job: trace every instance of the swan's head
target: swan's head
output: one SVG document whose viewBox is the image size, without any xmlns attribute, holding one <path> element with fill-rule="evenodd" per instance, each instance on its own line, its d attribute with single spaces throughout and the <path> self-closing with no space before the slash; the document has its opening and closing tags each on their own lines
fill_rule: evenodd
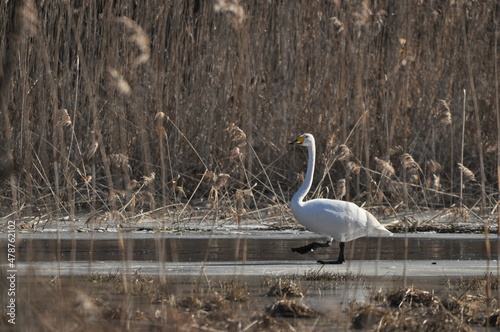
<svg viewBox="0 0 500 332">
<path fill-rule="evenodd" d="M 313 135 L 311 134 L 305 133 L 307 134 L 303 134 L 300 136 L 295 140 L 289 143 L 291 144 L 295 144 L 307 147 L 312 146 L 314 146 L 315 142 Z"/>
</svg>

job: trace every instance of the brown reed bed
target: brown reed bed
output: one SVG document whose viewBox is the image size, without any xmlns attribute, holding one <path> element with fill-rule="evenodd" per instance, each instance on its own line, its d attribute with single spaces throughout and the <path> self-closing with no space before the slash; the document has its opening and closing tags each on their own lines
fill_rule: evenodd
<svg viewBox="0 0 500 332">
<path fill-rule="evenodd" d="M 316 136 L 319 150 L 316 195 L 339 197 L 372 207 L 383 207 L 388 212 L 404 209 L 432 209 L 457 206 L 497 213 L 497 152 L 498 74 L 497 69 L 498 5 L 495 1 L 409 2 L 372 1 L 326 2 L 299 1 L 291 7 L 287 2 L 199 1 L 170 2 L 158 1 L 135 2 L 127 0 L 104 3 L 94 1 L 61 3 L 25 0 L 0 2 L 0 92 L 0 177 L 0 209 L 15 216 L 66 215 L 112 211 L 131 215 L 154 210 L 175 220 L 203 204 L 210 212 L 226 206 L 238 221 L 250 211 L 271 210 L 277 214 L 287 213 L 286 204 L 297 186 L 297 175 L 304 171 L 305 155 L 289 148 L 286 143 L 298 134 L 311 131 Z"/>
</svg>

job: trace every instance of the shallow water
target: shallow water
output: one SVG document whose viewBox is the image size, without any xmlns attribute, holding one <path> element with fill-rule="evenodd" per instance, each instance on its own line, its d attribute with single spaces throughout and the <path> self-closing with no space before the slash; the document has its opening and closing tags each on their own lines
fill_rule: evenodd
<svg viewBox="0 0 500 332">
<path fill-rule="evenodd" d="M 326 317 L 340 319 L 340 324 L 329 321 L 303 320 L 300 324 L 310 329 L 318 328 L 326 330 L 349 330 L 350 323 L 341 315 L 353 301 L 363 303 L 378 291 L 405 288 L 412 285 L 439 295 L 447 295 L 452 281 L 499 273 L 498 256 L 498 237 L 492 236 L 486 243 L 485 236 L 469 234 L 396 234 L 392 237 L 374 238 L 362 238 L 346 244 L 346 264 L 320 266 L 315 260 L 336 258 L 338 251 L 336 242 L 329 248 L 320 248 L 315 252 L 302 255 L 292 252 L 291 248 L 325 240 L 308 233 L 253 232 L 227 234 L 187 233 L 180 234 L 158 233 L 130 233 L 20 234 L 16 247 L 16 269 L 21 290 L 47 288 L 48 294 L 39 294 L 38 305 L 45 310 L 46 299 L 52 297 L 52 282 L 68 283 L 70 292 L 84 292 L 114 308 L 126 307 L 140 310 L 148 317 L 153 317 L 166 305 L 152 300 L 151 292 L 165 288 L 165 302 L 173 295 L 180 301 L 192 295 L 204 300 L 217 293 L 224 294 L 219 285 L 225 280 L 243 280 L 250 299 L 243 302 L 235 302 L 231 307 L 240 316 L 263 312 L 278 300 L 275 296 L 268 297 L 269 285 L 265 283 L 266 277 L 273 281 L 292 277 L 299 281 L 304 297 L 298 301 L 323 313 Z M 131 282 L 131 290 L 146 287 L 146 291 L 125 293 L 119 291 L 124 277 L 140 280 L 138 285 Z M 152 319 L 147 324 L 138 319 L 133 321 L 136 327 L 144 323 L 147 330 L 157 322 Z M 309 274 L 334 276 L 334 279 L 307 279 Z M 0 258 L 1 275 L 10 268 L 4 258 Z M 162 288 L 156 283 L 149 287 L 149 278 L 166 281 Z M 1 241 L 0 245 L 6 253 L 6 241 Z M 487 243 L 492 252 L 488 261 Z M 70 308 L 72 296 L 68 297 Z"/>
<path fill-rule="evenodd" d="M 125 259 L 129 261 L 199 262 L 246 261 L 273 261 L 335 259 L 338 254 L 338 244 L 334 242 L 330 248 L 320 248 L 314 252 L 303 255 L 291 252 L 291 248 L 305 245 L 313 241 L 325 241 L 319 238 L 309 238 L 302 236 L 285 238 L 265 237 L 261 238 L 238 235 L 231 237 L 185 237 L 153 234 L 147 235 L 141 234 L 141 236 L 125 236 L 121 241 L 117 235 L 113 238 L 98 238 L 90 239 L 86 237 L 70 239 L 42 238 L 25 238 L 20 240 L 17 245 L 18 262 L 47 261 L 121 261 Z M 488 258 L 485 237 L 476 235 L 440 236 L 436 234 L 406 237 L 400 233 L 393 237 L 373 238 L 361 238 L 346 244 L 346 260 L 482 260 Z M 498 237 L 490 237 L 491 259 L 498 259 Z"/>
<path fill-rule="evenodd" d="M 157 233 L 112 233 L 64 235 L 58 240 L 55 234 L 29 234 L 18 239 L 16 255 L 16 266 L 20 274 L 33 273 L 40 275 L 84 275 L 96 273 L 120 273 L 132 274 L 138 271 L 152 275 L 193 276 L 201 274 L 223 276 L 250 276 L 302 274 L 324 268 L 324 271 L 368 276 L 421 277 L 460 276 L 480 276 L 489 273 L 499 273 L 498 248 L 498 237 L 492 236 L 487 243 L 483 235 L 465 234 L 396 234 L 392 237 L 374 238 L 361 238 L 346 244 L 346 264 L 321 266 L 315 261 L 336 258 L 338 254 L 337 242 L 328 248 L 320 248 L 313 252 L 302 255 L 291 251 L 292 247 L 302 246 L 314 241 L 325 241 L 309 233 L 285 234 L 274 232 L 213 235 L 194 233 L 173 234 Z M 490 246 L 491 255 L 489 260 L 486 243 Z M 1 265 L 7 266 L 6 261 L 0 261 Z"/>
</svg>

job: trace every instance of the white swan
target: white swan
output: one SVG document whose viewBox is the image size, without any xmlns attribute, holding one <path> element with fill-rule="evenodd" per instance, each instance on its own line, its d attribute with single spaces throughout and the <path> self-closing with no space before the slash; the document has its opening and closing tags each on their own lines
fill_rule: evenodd
<svg viewBox="0 0 500 332">
<path fill-rule="evenodd" d="M 292 251 L 302 254 L 312 251 L 319 247 L 329 247 L 333 239 L 340 242 L 340 252 L 337 261 L 318 261 L 318 263 L 325 264 L 341 264 L 345 261 L 344 256 L 344 250 L 345 242 L 353 240 L 360 237 L 372 235 L 379 236 L 383 234 L 392 235 L 371 213 L 350 202 L 328 199 L 315 199 L 304 201 L 305 196 L 309 191 L 312 185 L 315 162 L 315 141 L 313 135 L 305 133 L 290 143 L 300 145 L 308 148 L 308 166 L 304 182 L 292 198 L 291 203 L 291 209 L 295 219 L 309 230 L 320 235 L 326 236 L 329 240 L 325 243 L 314 243 L 298 248 L 292 248 Z"/>
</svg>

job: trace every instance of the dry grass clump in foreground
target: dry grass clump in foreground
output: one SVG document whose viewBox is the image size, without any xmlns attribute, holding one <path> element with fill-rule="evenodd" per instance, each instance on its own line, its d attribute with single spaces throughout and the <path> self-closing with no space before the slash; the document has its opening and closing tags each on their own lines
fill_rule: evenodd
<svg viewBox="0 0 500 332">
<path fill-rule="evenodd" d="M 276 302 L 265 311 L 272 316 L 295 318 L 313 318 L 320 317 L 322 314 L 318 311 L 310 308 L 304 304 L 298 301 L 292 300 L 283 299 Z"/>
<path fill-rule="evenodd" d="M 439 288 L 438 292 L 446 294 L 440 297 L 433 292 L 411 287 L 380 291 L 363 303 L 350 302 L 346 305 L 340 305 L 340 299 L 332 298 L 327 307 L 317 304 L 312 298 L 324 300 L 328 295 L 327 290 L 333 286 L 323 283 L 325 278 L 317 280 L 322 296 L 302 288 L 301 283 L 312 283 L 304 276 L 272 277 L 259 287 L 257 283 L 237 278 L 195 277 L 191 279 L 167 279 L 161 282 L 159 278 L 136 273 L 128 276 L 119 274 L 93 275 L 87 277 L 51 278 L 25 277 L 19 290 L 19 309 L 18 326 L 25 330 L 38 329 L 49 331 L 89 330 L 96 331 L 153 331 L 204 330 L 245 331 L 278 331 L 315 330 L 338 328 L 369 329 L 379 331 L 469 331 L 478 326 L 499 326 L 499 316 L 496 299 L 481 295 L 488 289 L 496 289 L 499 279 L 493 276 L 488 277 L 453 280 Z M 4 319 L 0 324 L 2 331 L 9 329 Z M 336 300 L 337 309 L 333 310 L 331 306 Z M 337 278 L 333 282 L 349 280 Z M 293 287 L 293 294 L 287 291 Z M 284 289 L 277 292 L 278 286 Z"/>
<path fill-rule="evenodd" d="M 499 313 L 495 299 L 489 299 L 484 296 L 470 294 L 470 289 L 455 296 L 449 294 L 441 298 L 431 292 L 415 288 L 413 286 L 379 294 L 374 297 L 374 302 L 360 305 L 352 303 L 349 309 L 352 319 L 352 327 L 359 329 L 370 329 L 378 331 L 474 331 L 473 326 L 491 326 L 500 327 Z M 474 279 L 469 281 L 473 284 L 479 281 Z"/>
<path fill-rule="evenodd" d="M 269 282 L 270 284 L 269 291 L 267 292 L 267 296 L 271 296 L 284 298 L 297 297 L 301 298 L 304 296 L 301 288 L 299 284 L 292 280 L 278 278 L 278 280 L 273 283 Z"/>
</svg>

